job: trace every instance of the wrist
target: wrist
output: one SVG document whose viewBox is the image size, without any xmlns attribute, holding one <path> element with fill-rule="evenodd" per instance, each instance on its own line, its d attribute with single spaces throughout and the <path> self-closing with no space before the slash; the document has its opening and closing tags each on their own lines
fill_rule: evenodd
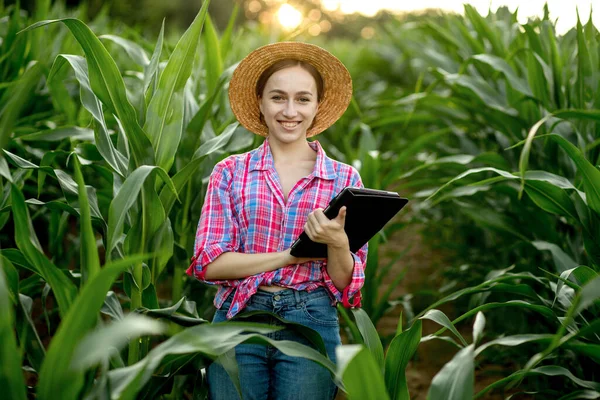
<svg viewBox="0 0 600 400">
<path fill-rule="evenodd" d="M 343 235 L 339 235 L 341 236 L 336 240 L 327 245 L 331 248 L 339 251 L 343 250 L 346 251 L 350 251 L 349 245 L 349 241 L 347 235 L 344 233 Z"/>
</svg>

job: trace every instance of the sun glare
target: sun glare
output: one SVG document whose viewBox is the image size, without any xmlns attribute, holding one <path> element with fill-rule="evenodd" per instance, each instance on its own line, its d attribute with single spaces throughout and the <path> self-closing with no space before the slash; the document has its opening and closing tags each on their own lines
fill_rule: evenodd
<svg viewBox="0 0 600 400">
<path fill-rule="evenodd" d="M 282 4 L 277 13 L 277 16 L 280 23 L 284 28 L 289 30 L 293 29 L 297 27 L 301 24 L 302 20 L 302 14 L 292 6 L 288 4 Z"/>
</svg>

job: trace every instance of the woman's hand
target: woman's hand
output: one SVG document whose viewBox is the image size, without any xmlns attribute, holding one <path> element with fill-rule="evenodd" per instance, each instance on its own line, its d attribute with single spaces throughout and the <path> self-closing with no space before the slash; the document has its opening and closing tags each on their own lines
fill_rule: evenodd
<svg viewBox="0 0 600 400">
<path fill-rule="evenodd" d="M 327 259 L 322 257 L 321 258 L 315 257 L 296 257 L 292 255 L 291 254 L 291 248 L 288 248 L 288 249 L 284 251 L 285 255 L 285 265 L 291 265 L 300 264 L 313 261 L 321 261 Z"/>
<path fill-rule="evenodd" d="M 309 214 L 306 224 L 304 225 L 304 229 L 310 239 L 315 242 L 325 244 L 329 247 L 338 248 L 349 248 L 349 241 L 344 229 L 346 214 L 346 208 L 345 206 L 340 209 L 336 218 L 330 220 L 326 217 L 321 208 L 318 208 Z"/>
</svg>

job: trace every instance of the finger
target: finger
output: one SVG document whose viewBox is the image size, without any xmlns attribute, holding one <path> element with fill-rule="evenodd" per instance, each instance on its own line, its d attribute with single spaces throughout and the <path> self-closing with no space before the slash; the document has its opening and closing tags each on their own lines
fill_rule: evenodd
<svg viewBox="0 0 600 400">
<path fill-rule="evenodd" d="M 347 212 L 347 208 L 348 207 L 345 206 L 341 207 L 336 218 L 336 221 L 342 225 L 343 226 L 344 226 Z"/>
<path fill-rule="evenodd" d="M 313 211 L 313 214 L 318 223 L 322 225 L 325 225 L 330 221 L 324 213 L 322 209 L 318 208 Z"/>
<path fill-rule="evenodd" d="M 315 241 L 314 229 L 312 227 L 309 223 L 310 222 L 307 222 L 304 227 L 304 230 L 309 238 L 314 241 Z"/>
<path fill-rule="evenodd" d="M 323 227 L 316 220 L 316 218 L 313 218 L 306 222 L 309 226 L 313 235 L 315 238 L 319 236 L 323 231 Z"/>
</svg>

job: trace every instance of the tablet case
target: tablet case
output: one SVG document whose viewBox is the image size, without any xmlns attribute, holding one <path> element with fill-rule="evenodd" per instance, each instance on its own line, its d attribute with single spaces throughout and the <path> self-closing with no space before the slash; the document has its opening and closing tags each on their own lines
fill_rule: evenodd
<svg viewBox="0 0 600 400">
<path fill-rule="evenodd" d="M 349 240 L 351 252 L 356 252 L 378 232 L 407 204 L 408 199 L 400 197 L 398 193 L 380 190 L 362 188 L 346 187 L 334 198 L 330 202 L 324 213 L 329 219 L 335 218 L 342 206 L 347 206 L 345 225 L 345 230 Z M 291 246 L 291 254 L 296 257 L 327 257 L 327 244 L 313 242 L 304 231 Z"/>
</svg>

